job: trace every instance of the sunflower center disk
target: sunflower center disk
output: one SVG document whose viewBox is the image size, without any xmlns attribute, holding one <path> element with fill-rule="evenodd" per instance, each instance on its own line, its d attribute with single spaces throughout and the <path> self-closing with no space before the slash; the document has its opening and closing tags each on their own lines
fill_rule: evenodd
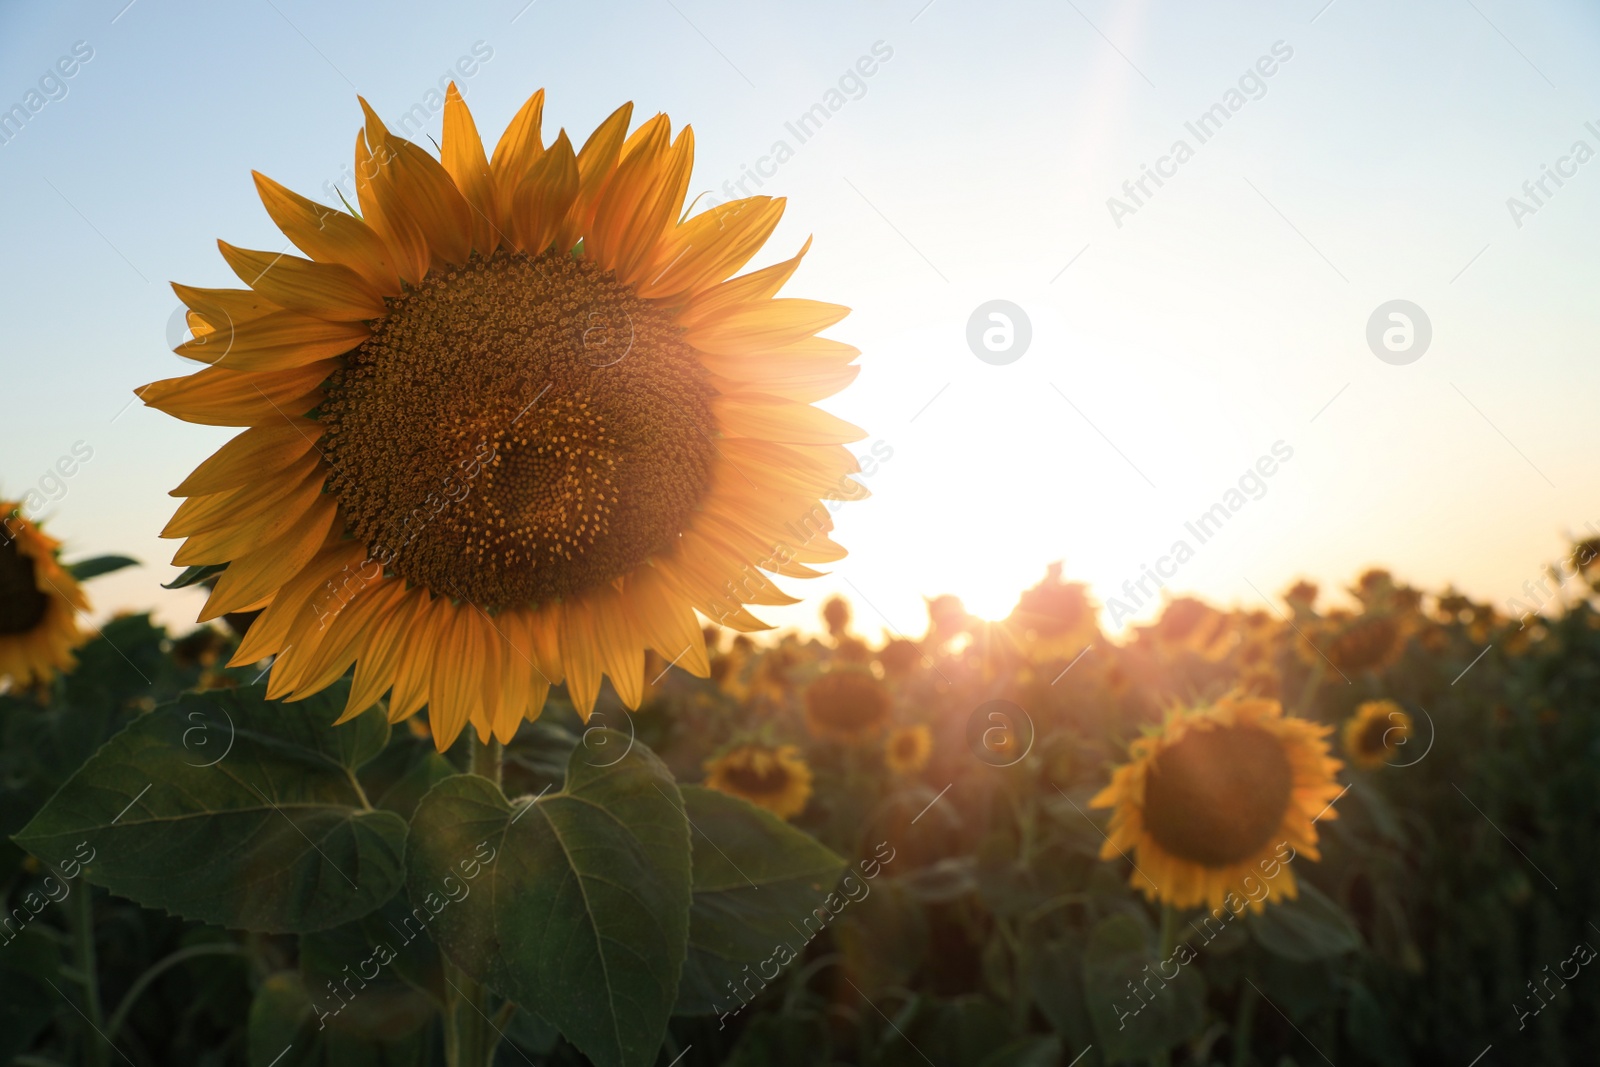
<svg viewBox="0 0 1600 1067">
<path fill-rule="evenodd" d="M 1253 727 L 1223 727 L 1207 731 L 1193 730 L 1157 757 L 1146 779 L 1144 813 L 1146 829 L 1159 845 L 1177 857 L 1209 867 L 1224 867 L 1250 859 L 1273 839 L 1289 806 L 1294 770 L 1279 741 L 1267 732 Z"/>
<path fill-rule="evenodd" d="M 775 761 L 762 761 L 757 764 L 742 764 L 727 768 L 723 773 L 726 780 L 731 786 L 747 794 L 763 795 L 781 790 L 787 784 L 788 772 Z"/>
<path fill-rule="evenodd" d="M 1387 734 L 1395 724 L 1386 716 L 1378 716 L 1366 723 L 1361 732 L 1358 741 L 1359 750 L 1366 755 L 1372 755 L 1388 752 Z"/>
<path fill-rule="evenodd" d="M 0 529 L 0 637 L 30 632 L 41 622 L 48 608 L 48 598 L 37 589 L 34 561 L 20 553 L 14 539 Z"/>
<path fill-rule="evenodd" d="M 330 381 L 319 419 L 328 427 L 323 451 L 332 469 L 326 488 L 339 496 L 348 527 L 390 572 L 442 595 L 493 608 L 546 601 L 604 584 L 671 546 L 707 488 L 715 452 L 710 401 L 714 392 L 671 315 L 642 299 L 608 272 L 564 253 L 548 252 L 538 257 L 506 252 L 428 277 L 418 288 L 389 302 L 389 311 Z"/>
</svg>

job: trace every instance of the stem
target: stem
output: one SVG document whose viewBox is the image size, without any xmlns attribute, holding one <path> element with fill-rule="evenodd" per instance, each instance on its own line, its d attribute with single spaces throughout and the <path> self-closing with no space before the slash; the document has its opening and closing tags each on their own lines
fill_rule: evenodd
<svg viewBox="0 0 1600 1067">
<path fill-rule="evenodd" d="M 92 892 L 92 887 L 85 883 L 80 883 L 75 894 L 77 901 L 68 912 L 69 924 L 73 938 L 77 977 L 84 990 L 85 1016 L 90 1025 L 90 1032 L 85 1035 L 85 1063 L 91 1067 L 109 1067 L 109 1046 L 103 1035 L 103 1017 L 98 986 Z"/>
<path fill-rule="evenodd" d="M 497 739 L 491 738 L 487 744 L 479 742 L 474 734 L 471 741 L 471 750 L 470 773 L 486 778 L 498 786 L 502 784 L 503 747 Z"/>
<path fill-rule="evenodd" d="M 1325 674 L 1325 664 L 1320 658 L 1313 665 L 1306 684 L 1299 701 L 1298 707 L 1294 709 L 1295 713 L 1309 719 L 1314 700 Z"/>
<path fill-rule="evenodd" d="M 444 1013 L 446 1060 L 449 1067 L 490 1067 L 500 1035 L 492 1021 L 489 989 L 452 963 L 446 955 L 444 962 L 444 974 L 448 988 Z M 478 740 L 475 733 L 470 733 L 470 773 L 487 779 L 499 787 L 502 779 L 503 746 L 492 738 L 486 745 Z"/>
<path fill-rule="evenodd" d="M 1250 1059 L 1250 1038 L 1257 1001 L 1257 997 L 1254 987 L 1247 984 L 1246 988 L 1242 990 L 1234 1028 L 1233 1040 L 1234 1044 L 1233 1067 L 1247 1067 Z"/>
<path fill-rule="evenodd" d="M 165 971 L 192 958 L 208 955 L 251 955 L 250 950 L 244 946 L 233 943 L 216 943 L 190 946 L 173 952 L 147 969 L 132 985 L 112 1014 L 104 1030 L 108 1041 L 113 1041 L 138 997 Z"/>
<path fill-rule="evenodd" d="M 1160 933 L 1160 944 L 1158 968 L 1173 955 L 1177 941 L 1179 914 L 1176 908 L 1169 904 L 1163 904 Z M 1152 1064 L 1156 1067 L 1167 1067 L 1170 1063 L 1170 1050 L 1163 1049 L 1152 1058 Z"/>
</svg>

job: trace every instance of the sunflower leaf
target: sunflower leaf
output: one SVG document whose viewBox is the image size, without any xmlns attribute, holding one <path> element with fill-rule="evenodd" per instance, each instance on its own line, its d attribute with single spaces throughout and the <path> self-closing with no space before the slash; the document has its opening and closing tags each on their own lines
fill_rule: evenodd
<svg viewBox="0 0 1600 1067">
<path fill-rule="evenodd" d="M 66 565 L 66 569 L 75 580 L 81 582 L 132 566 L 140 566 L 139 561 L 129 557 L 116 555 L 108 555 L 83 560 Z"/>
<path fill-rule="evenodd" d="M 1206 987 L 1197 967 L 1185 965 L 1194 959 L 1194 950 L 1181 942 L 1174 954 L 1162 960 L 1147 925 L 1126 912 L 1103 919 L 1091 929 L 1083 957 L 1083 986 L 1089 1017 L 1098 1033 L 1108 1062 L 1148 1059 L 1169 1050 L 1195 1034 L 1205 1023 Z"/>
<path fill-rule="evenodd" d="M 368 914 L 395 893 L 403 881 L 402 859 L 406 825 L 400 814 L 372 809 L 356 783 L 355 770 L 380 752 L 389 734 L 383 714 L 373 709 L 346 726 L 332 727 L 345 698 L 343 683 L 302 702 L 267 701 L 263 686 L 193 693 L 135 719 L 91 756 L 14 839 L 46 864 L 88 852 L 83 869 L 88 880 L 138 903 L 189 919 L 258 932 L 297 933 L 329 928 Z"/>
<path fill-rule="evenodd" d="M 437 783 L 418 805 L 407 840 L 407 888 L 416 914 L 432 915 L 429 931 L 444 953 L 463 970 L 548 1021 L 599 1067 L 645 1067 L 654 1062 L 677 994 L 679 973 L 688 947 L 692 879 L 689 827 L 677 787 L 667 767 L 644 746 L 615 733 L 613 751 L 626 748 L 625 755 L 606 764 L 591 763 L 592 748 L 574 750 L 562 792 L 511 803 L 490 780 L 472 775 L 456 775 Z"/>
<path fill-rule="evenodd" d="M 687 1015 L 734 1011 L 755 988 L 737 996 L 732 987 L 759 974 L 756 985 L 765 985 L 804 950 L 805 942 L 816 933 L 815 909 L 831 917 L 847 900 L 833 891 L 847 862 L 815 839 L 746 801 L 702 787 L 680 786 L 693 842 L 693 903 L 690 914 L 689 952 L 683 967 L 674 1014 Z M 845 887 L 850 897 L 864 898 L 871 888 L 859 876 Z"/>
<path fill-rule="evenodd" d="M 1361 946 L 1360 936 L 1349 917 L 1330 899 L 1315 887 L 1302 880 L 1299 885 L 1297 898 L 1276 903 L 1249 920 L 1249 928 L 1256 941 L 1269 952 L 1282 958 L 1302 963 L 1325 959 L 1354 951 Z"/>
<path fill-rule="evenodd" d="M 195 585 L 220 574 L 227 569 L 228 564 L 205 564 L 190 566 L 184 569 L 172 582 L 163 584 L 162 588 L 170 590 L 180 589 Z"/>
</svg>

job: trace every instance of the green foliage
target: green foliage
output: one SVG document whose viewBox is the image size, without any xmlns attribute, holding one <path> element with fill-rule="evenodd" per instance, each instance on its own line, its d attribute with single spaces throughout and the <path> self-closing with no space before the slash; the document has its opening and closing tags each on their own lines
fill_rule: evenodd
<svg viewBox="0 0 1600 1067">
<path fill-rule="evenodd" d="M 139 566 L 139 561 L 126 556 L 108 555 L 79 561 L 65 566 L 68 573 L 76 580 L 80 582 L 121 570 L 131 566 Z"/>
<path fill-rule="evenodd" d="M 407 890 L 414 906 L 428 909 L 436 941 L 462 970 L 547 1019 L 600 1067 L 627 1067 L 652 1063 L 676 998 L 679 972 L 687 950 L 691 888 L 689 827 L 673 776 L 650 751 L 618 734 L 612 751 L 627 753 L 606 766 L 590 762 L 587 748 L 574 750 L 561 793 L 510 802 L 488 779 L 460 775 L 437 784 L 416 808 L 407 844 Z"/>
<path fill-rule="evenodd" d="M 694 1014 L 727 1011 L 741 1003 L 734 989 L 747 974 L 755 974 L 759 984 L 774 980 L 805 943 L 795 924 L 811 915 L 833 889 L 846 865 L 843 859 L 812 838 L 743 800 L 698 787 L 681 787 L 687 818 L 693 830 L 693 903 L 690 915 L 689 953 L 684 963 L 675 1013 Z"/>
<path fill-rule="evenodd" d="M 18 835 L 16 841 L 48 865 L 86 846 L 94 854 L 84 876 L 123 897 L 187 918 L 234 928 L 277 933 L 323 929 L 362 916 L 392 896 L 400 887 L 406 823 L 398 814 L 371 808 L 354 772 L 383 750 L 390 731 L 381 711 L 371 710 L 343 729 L 331 725 L 343 703 L 341 686 L 294 705 L 266 701 L 263 687 L 195 693 L 132 721 L 86 762 Z M 192 744 L 197 731 L 231 737 L 231 747 L 210 764 L 197 760 Z"/>
</svg>

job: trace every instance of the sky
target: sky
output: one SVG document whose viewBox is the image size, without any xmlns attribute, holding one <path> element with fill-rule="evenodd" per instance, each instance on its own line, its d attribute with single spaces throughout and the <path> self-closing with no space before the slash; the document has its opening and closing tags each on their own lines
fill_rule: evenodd
<svg viewBox="0 0 1600 1067">
<path fill-rule="evenodd" d="M 978 615 L 998 619 L 1057 559 L 1126 625 L 1160 610 L 1148 567 L 1175 593 L 1259 608 L 1299 576 L 1340 587 L 1373 564 L 1434 590 L 1448 583 L 1503 606 L 1600 515 L 1597 449 L 1600 187 L 1600 10 L 1588 4 L 1472 0 L 1153 3 L 878 0 L 737 5 L 706 0 L 511 0 L 459 5 L 252 0 L 226 5 L 144 0 L 29 5 L 0 0 L 0 110 L 34 104 L 21 128 L 0 126 L 1 492 L 50 497 L 42 513 L 70 559 L 118 551 L 145 562 L 89 587 L 99 612 L 151 609 L 180 630 L 195 618 L 198 594 L 161 591 L 176 544 L 158 537 L 176 502 L 166 493 L 231 433 L 182 423 L 132 401 L 134 387 L 194 368 L 168 350 L 182 336 L 169 283 L 237 285 L 214 241 L 275 250 L 284 245 L 254 195 L 251 168 L 330 205 L 349 167 L 362 93 L 392 125 L 412 113 L 439 135 L 429 96 L 452 71 L 490 143 L 533 89 L 546 88 L 545 132 L 564 126 L 577 143 L 624 99 L 696 129 L 694 192 L 715 201 L 757 192 L 788 197 L 788 211 L 756 267 L 815 244 L 785 292 L 854 308 L 829 334 L 862 349 L 860 379 L 823 406 L 864 428 L 870 499 L 840 506 L 834 536 L 852 553 L 822 580 L 781 582 L 804 602 L 765 615 L 777 624 L 814 626 L 823 596 L 843 592 L 867 632 L 921 633 L 924 596 L 955 593 Z"/>
</svg>

